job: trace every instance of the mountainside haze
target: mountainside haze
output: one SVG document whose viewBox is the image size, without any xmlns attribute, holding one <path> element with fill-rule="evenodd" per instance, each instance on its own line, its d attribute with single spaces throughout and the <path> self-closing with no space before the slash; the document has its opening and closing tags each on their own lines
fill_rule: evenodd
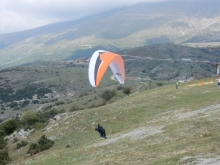
<svg viewBox="0 0 220 165">
<path fill-rule="evenodd" d="M 192 1 L 174 1 L 151 3 L 142 3 L 131 6 L 114 9 L 98 15 L 86 17 L 76 21 L 55 23 L 49 25 L 15 33 L 5 34 L 0 35 L 0 56 L 1 58 L 0 67 L 5 67 L 19 65 L 39 60 L 58 60 L 73 59 L 87 56 L 91 56 L 92 50 L 85 56 L 84 50 L 100 46 L 104 49 L 111 51 L 115 51 L 147 45 L 166 43 L 176 43 L 174 44 L 205 42 L 218 42 L 220 38 L 220 10 L 219 12 L 220 4 L 219 0 L 212 0 L 208 1 L 204 0 L 194 0 Z"/>
</svg>

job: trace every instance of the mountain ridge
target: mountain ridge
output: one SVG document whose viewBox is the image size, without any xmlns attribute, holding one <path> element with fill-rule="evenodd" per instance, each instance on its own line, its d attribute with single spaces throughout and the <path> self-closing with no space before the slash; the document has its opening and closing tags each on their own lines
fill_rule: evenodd
<svg viewBox="0 0 220 165">
<path fill-rule="evenodd" d="M 193 1 L 174 1 L 151 3 L 140 3 L 135 5 L 114 9 L 100 14 L 87 17 L 74 21 L 60 23 L 56 23 L 33 29 L 22 32 L 13 33 L 0 35 L 0 56 L 2 60 L 0 63 L 0 67 L 8 67 L 39 60 L 60 60 L 69 59 L 70 55 L 73 59 L 76 51 L 83 50 L 94 47 L 100 46 L 110 51 L 115 50 L 119 50 L 141 46 L 154 44 L 167 43 L 183 44 L 192 42 L 196 43 L 207 42 L 218 42 L 220 35 L 220 13 L 218 9 L 220 6 L 220 2 L 216 0 L 208 1 L 203 0 L 201 1 L 195 0 Z"/>
</svg>

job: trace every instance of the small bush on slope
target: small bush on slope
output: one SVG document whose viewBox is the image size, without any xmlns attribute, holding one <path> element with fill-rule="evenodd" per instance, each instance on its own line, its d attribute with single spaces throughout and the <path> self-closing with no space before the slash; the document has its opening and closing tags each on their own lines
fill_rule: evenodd
<svg viewBox="0 0 220 165">
<path fill-rule="evenodd" d="M 53 140 L 47 139 L 47 138 L 44 134 L 38 141 L 38 143 L 32 143 L 29 148 L 27 152 L 27 154 L 29 154 L 33 155 L 41 151 L 46 150 L 52 147 L 54 143 L 54 142 Z"/>
<path fill-rule="evenodd" d="M 5 165 L 11 160 L 8 154 L 8 151 L 6 150 L 0 150 L 0 165 Z"/>
</svg>

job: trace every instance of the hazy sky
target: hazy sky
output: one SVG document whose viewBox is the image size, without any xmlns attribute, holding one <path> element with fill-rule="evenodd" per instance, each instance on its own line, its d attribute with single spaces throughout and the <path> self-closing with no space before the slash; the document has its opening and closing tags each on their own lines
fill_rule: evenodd
<svg viewBox="0 0 220 165">
<path fill-rule="evenodd" d="M 72 20 L 78 19 L 86 16 L 100 13 L 113 8 L 135 4 L 141 2 L 151 2 L 166 1 L 164 0 L 0 0 L 0 34 L 13 32 L 20 31 L 37 27 L 51 23 L 56 22 Z"/>
</svg>

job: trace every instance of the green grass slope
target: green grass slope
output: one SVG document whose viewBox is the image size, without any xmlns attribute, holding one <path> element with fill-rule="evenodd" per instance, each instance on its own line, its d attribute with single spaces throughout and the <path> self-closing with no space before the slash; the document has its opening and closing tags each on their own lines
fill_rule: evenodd
<svg viewBox="0 0 220 165">
<path fill-rule="evenodd" d="M 10 165 L 20 164 L 39 165 L 43 164 L 50 165 L 68 164 L 81 165 L 98 165 L 127 164 L 125 165 L 144 164 L 181 164 L 194 163 L 201 160 L 216 161 L 220 153 L 219 144 L 219 131 L 220 102 L 219 97 L 220 87 L 215 87 L 216 79 L 206 79 L 195 82 L 180 84 L 178 89 L 175 89 L 175 84 L 165 86 L 137 93 L 101 107 L 68 113 L 68 116 L 56 121 L 51 121 L 49 125 L 42 130 L 33 132 L 26 140 L 30 142 L 28 146 L 24 147 L 19 150 L 15 149 L 16 144 L 9 144 L 9 153 L 12 159 Z M 50 138 L 56 140 L 54 146 L 50 149 L 30 157 L 25 158 L 29 146 L 31 142 L 36 142 L 42 134 Z M 107 139 L 102 139 L 94 129 L 97 123 L 103 125 L 107 133 Z M 210 82 L 214 82 L 210 84 L 205 84 L 200 82 Z M 199 84 L 195 86 L 188 86 L 193 84 Z M 69 148 L 65 147 L 70 144 Z"/>
</svg>

